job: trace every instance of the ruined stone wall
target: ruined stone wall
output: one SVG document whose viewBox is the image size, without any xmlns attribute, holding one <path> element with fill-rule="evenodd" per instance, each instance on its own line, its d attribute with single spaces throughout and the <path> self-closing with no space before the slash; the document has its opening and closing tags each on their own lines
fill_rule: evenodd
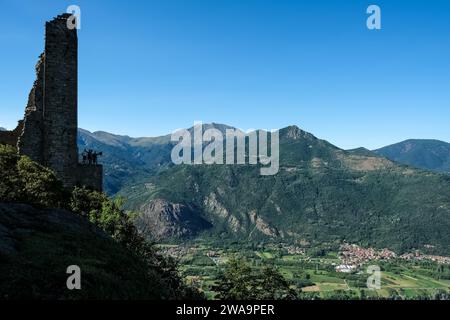
<svg viewBox="0 0 450 320">
<path fill-rule="evenodd" d="M 97 165 L 79 164 L 77 170 L 75 178 L 76 180 L 75 185 L 80 186 L 85 186 L 92 189 L 97 190 L 103 190 L 103 165 Z"/>
<path fill-rule="evenodd" d="M 12 146 L 16 147 L 20 135 L 21 135 L 23 128 L 23 121 L 19 121 L 19 123 L 15 130 L 11 131 L 0 131 L 0 144 L 3 144 Z"/>
<path fill-rule="evenodd" d="M 26 155 L 36 162 L 43 163 L 43 146 L 44 142 L 43 131 L 44 122 L 43 115 L 44 78 L 45 62 L 45 54 L 42 54 L 39 58 L 39 60 L 36 66 L 36 79 L 30 92 L 28 99 L 28 103 L 25 110 L 25 114 L 23 122 L 23 128 L 21 133 L 17 142 L 17 146 L 20 154 Z"/>
<path fill-rule="evenodd" d="M 75 180 L 73 173 L 78 165 L 77 130 L 78 126 L 77 119 L 78 61 L 78 42 L 76 29 L 70 30 L 67 26 L 67 20 L 71 15 L 61 15 L 46 24 L 45 55 L 44 90 L 43 112 L 44 126 L 44 141 L 43 160 L 46 165 L 52 168 L 67 185 L 75 185 Z"/>
<path fill-rule="evenodd" d="M 87 186 L 98 190 L 102 190 L 103 169 L 101 165 L 85 165 L 79 164 L 77 143 L 78 113 L 77 97 L 78 93 L 78 45 L 77 30 L 67 28 L 67 21 L 71 16 L 67 14 L 62 14 L 46 24 L 45 51 L 40 57 L 36 67 L 36 80 L 30 93 L 24 119 L 14 131 L 0 132 L 0 143 L 5 143 L 17 146 L 19 154 L 28 156 L 35 161 L 53 170 L 66 187 Z"/>
</svg>

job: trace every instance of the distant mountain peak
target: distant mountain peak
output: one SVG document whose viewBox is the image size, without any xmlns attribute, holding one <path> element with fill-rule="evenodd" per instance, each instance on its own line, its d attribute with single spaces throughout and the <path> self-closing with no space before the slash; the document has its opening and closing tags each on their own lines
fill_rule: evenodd
<svg viewBox="0 0 450 320">
<path fill-rule="evenodd" d="M 213 123 L 202 123 L 202 128 L 203 132 L 210 129 L 216 129 L 220 131 L 221 133 L 225 135 L 227 129 L 235 130 L 239 130 L 237 128 L 224 124 L 212 122 Z M 188 131 L 192 133 L 194 129 L 194 126 L 193 126 L 189 128 Z"/>
<path fill-rule="evenodd" d="M 374 156 L 379 157 L 381 156 L 373 152 L 368 149 L 363 147 L 358 147 L 360 148 L 356 148 L 347 150 L 345 150 L 349 153 L 353 155 L 366 156 Z"/>
<path fill-rule="evenodd" d="M 295 140 L 300 138 L 304 135 L 304 131 L 302 130 L 297 126 L 293 125 L 286 128 L 286 136 Z"/>
<path fill-rule="evenodd" d="M 312 140 L 317 140 L 319 139 L 312 134 L 301 129 L 297 126 L 296 125 L 292 125 L 287 127 L 280 130 L 280 137 L 283 138 L 290 140 L 297 140 L 301 139 Z"/>
<path fill-rule="evenodd" d="M 8 130 L 2 127 L 0 127 L 0 131 L 6 131 Z"/>
<path fill-rule="evenodd" d="M 424 169 L 443 172 L 450 172 L 450 144 L 439 140 L 427 139 L 410 139 L 399 143 L 387 146 L 377 150 L 374 150 L 374 152 L 387 158 L 394 161 Z"/>
</svg>

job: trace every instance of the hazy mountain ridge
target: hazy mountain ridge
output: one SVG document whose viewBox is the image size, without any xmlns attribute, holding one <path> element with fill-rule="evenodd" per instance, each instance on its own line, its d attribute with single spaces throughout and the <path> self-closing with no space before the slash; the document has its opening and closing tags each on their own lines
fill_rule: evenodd
<svg viewBox="0 0 450 320">
<path fill-rule="evenodd" d="M 293 126 L 280 130 L 280 171 L 278 175 L 266 177 L 259 176 L 259 166 L 240 165 L 236 166 L 209 165 L 171 167 L 121 192 L 129 199 L 129 207 L 136 210 L 160 199 L 197 208 L 199 216 L 211 224 L 213 228 L 203 228 L 203 232 L 210 236 L 251 240 L 266 239 L 276 239 L 286 241 L 348 241 L 388 247 L 401 251 L 422 246 L 428 243 L 436 244 L 443 251 L 448 250 L 449 239 L 444 230 L 449 227 L 450 181 L 447 177 L 399 165 L 367 150 L 345 151 Z M 198 227 L 194 234 L 202 234 Z M 442 193 L 436 194 L 437 189 L 442 189 Z"/>
<path fill-rule="evenodd" d="M 118 192 L 128 181 L 139 180 L 142 175 L 152 175 L 155 170 L 159 170 L 171 164 L 170 153 L 174 144 L 170 140 L 171 134 L 155 137 L 141 137 L 135 138 L 98 131 L 93 133 L 80 128 L 78 141 L 80 152 L 85 148 L 92 148 L 104 152 L 104 156 L 101 160 L 105 167 L 105 181 L 106 191 L 111 194 Z M 412 139 L 371 151 L 363 147 L 345 151 L 350 154 L 357 156 L 384 157 L 390 160 L 422 169 L 443 172 L 450 172 L 450 144 L 439 140 Z M 286 137 L 281 136 L 282 139 L 296 136 L 300 137 L 302 133 L 307 137 L 314 138 L 333 148 L 340 149 L 324 140 L 318 139 L 311 134 L 303 131 L 295 126 L 284 128 Z M 233 127 L 222 124 L 203 124 L 203 129 L 216 128 L 224 134 L 226 129 L 236 129 Z M 192 127 L 188 129 L 193 134 Z M 303 152 L 308 151 L 303 147 Z M 291 160 L 301 160 L 301 158 Z"/>
<path fill-rule="evenodd" d="M 78 141 L 79 153 L 86 149 L 92 149 L 103 152 L 103 156 L 99 160 L 104 166 L 104 183 L 105 191 L 110 194 L 115 194 L 128 183 L 132 183 L 135 179 L 139 179 L 150 175 L 159 170 L 170 162 L 170 154 L 172 147 L 170 143 L 170 137 L 144 138 L 131 138 L 127 136 L 119 136 L 104 132 L 95 132 L 93 133 L 79 128 Z"/>
<path fill-rule="evenodd" d="M 104 165 L 104 185 L 105 191 L 109 194 L 115 194 L 121 190 L 125 185 L 131 184 L 135 181 L 151 175 L 172 165 L 171 156 L 171 152 L 173 147 L 176 143 L 171 142 L 171 134 L 157 137 L 142 137 L 134 138 L 127 136 L 117 135 L 102 131 L 92 132 L 82 129 L 78 129 L 78 146 L 80 154 L 85 149 L 92 149 L 103 152 L 100 162 Z M 214 128 L 225 134 L 226 129 L 235 129 L 229 125 L 211 123 L 213 124 L 203 124 L 203 130 Z M 187 130 L 193 135 L 193 129 L 192 127 Z"/>
<path fill-rule="evenodd" d="M 105 154 L 106 179 L 119 193 L 128 199 L 127 207 L 141 212 L 140 225 L 142 231 L 159 237 L 180 238 L 202 235 L 216 237 L 255 241 L 263 239 L 292 242 L 302 241 L 319 242 L 346 241 L 381 247 L 388 247 L 398 251 L 405 251 L 431 244 L 440 252 L 449 253 L 450 237 L 447 232 L 450 227 L 450 177 L 401 165 L 367 149 L 343 150 L 295 126 L 291 126 L 280 130 L 280 171 L 276 176 L 260 177 L 258 166 L 242 165 L 229 166 L 219 165 L 173 166 L 170 161 L 170 153 L 173 146 L 169 135 L 155 138 L 134 138 L 98 133 L 80 135 L 81 145 L 102 147 Z M 120 186 L 116 187 L 114 178 L 121 182 Z"/>
<path fill-rule="evenodd" d="M 381 148 L 373 151 L 376 153 L 397 162 L 410 165 L 419 168 L 441 172 L 450 172 L 450 143 L 437 140 L 417 139 L 412 139 Z"/>
</svg>

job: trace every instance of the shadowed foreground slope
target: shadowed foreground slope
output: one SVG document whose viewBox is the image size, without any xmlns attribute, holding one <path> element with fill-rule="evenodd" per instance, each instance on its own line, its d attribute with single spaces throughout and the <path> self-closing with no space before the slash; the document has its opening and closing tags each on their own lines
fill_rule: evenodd
<svg viewBox="0 0 450 320">
<path fill-rule="evenodd" d="M 17 299 L 22 298 L 47 299 L 151 299 L 172 298 L 170 290 L 164 282 L 161 275 L 148 269 L 145 264 L 115 242 L 105 233 L 82 217 L 65 210 L 51 209 L 36 209 L 28 205 L 16 204 L 0 204 L 0 299 Z M 69 291 L 66 286 L 67 277 L 66 270 L 69 265 L 76 265 L 81 268 L 82 278 L 82 290 Z"/>
<path fill-rule="evenodd" d="M 64 189 L 51 170 L 40 165 L 25 157 L 18 156 L 14 148 L 0 145 L 0 299 L 159 299 L 192 299 L 202 297 L 197 291 L 185 285 L 178 275 L 177 266 L 172 260 L 162 257 L 155 248 L 139 235 L 132 223 L 133 215 L 123 211 L 120 199 L 110 200 L 105 194 L 82 188 L 70 190 Z M 73 265 L 79 266 L 81 270 L 81 290 L 71 291 L 67 289 L 66 282 L 68 277 L 67 268 Z"/>
</svg>

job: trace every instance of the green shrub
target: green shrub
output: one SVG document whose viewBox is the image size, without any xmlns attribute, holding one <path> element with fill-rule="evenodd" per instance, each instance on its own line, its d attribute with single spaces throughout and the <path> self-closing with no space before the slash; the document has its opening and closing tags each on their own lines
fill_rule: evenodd
<svg viewBox="0 0 450 320">
<path fill-rule="evenodd" d="M 72 193 L 70 201 L 70 210 L 85 217 L 91 222 L 102 229 L 114 239 L 121 244 L 126 247 L 133 250 L 138 251 L 142 249 L 146 242 L 139 234 L 133 223 L 134 214 L 125 212 L 122 208 L 125 199 L 121 198 L 109 199 L 105 193 L 90 190 L 86 188 L 75 187 Z"/>
<path fill-rule="evenodd" d="M 43 166 L 38 164 L 25 156 L 19 156 L 15 148 L 8 146 L 0 145 L 0 202 L 24 202 L 39 207 L 50 208 L 60 208 L 65 206 L 68 198 L 68 192 L 63 188 L 62 184 L 51 170 Z"/>
<path fill-rule="evenodd" d="M 62 184 L 51 170 L 38 164 L 27 157 L 22 156 L 17 163 L 17 168 L 20 180 L 21 180 L 24 194 L 30 202 L 37 206 L 44 207 L 60 208 L 66 205 L 68 193 L 64 189 Z"/>
<path fill-rule="evenodd" d="M 15 202 L 20 201 L 23 197 L 21 190 L 21 182 L 17 170 L 17 164 L 19 157 L 16 151 L 13 147 L 2 145 L 0 145 L 0 201 L 5 202 Z"/>
</svg>

